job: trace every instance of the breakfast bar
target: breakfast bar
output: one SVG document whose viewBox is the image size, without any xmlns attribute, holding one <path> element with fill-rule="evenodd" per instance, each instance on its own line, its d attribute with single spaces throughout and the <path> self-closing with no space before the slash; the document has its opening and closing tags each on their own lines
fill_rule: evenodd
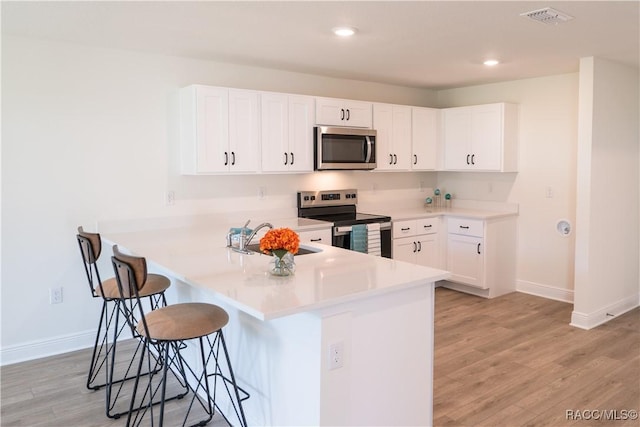
<svg viewBox="0 0 640 427">
<path fill-rule="evenodd" d="M 271 256 L 262 254 L 241 254 L 225 246 L 224 231 L 220 227 L 194 226 L 101 234 L 107 245 L 117 244 L 120 249 L 146 258 L 150 269 L 169 276 L 174 281 L 170 302 L 202 301 L 217 304 L 227 310 L 231 319 L 224 331 L 238 382 L 252 395 L 243 405 L 249 425 L 432 425 L 434 283 L 449 276 L 449 272 L 318 244 L 302 245 L 306 253 L 295 257 L 296 274 L 286 277 L 271 276 L 268 271 Z M 312 222 L 301 220 L 296 224 L 274 222 L 275 226 L 292 226 L 300 231 Z"/>
</svg>

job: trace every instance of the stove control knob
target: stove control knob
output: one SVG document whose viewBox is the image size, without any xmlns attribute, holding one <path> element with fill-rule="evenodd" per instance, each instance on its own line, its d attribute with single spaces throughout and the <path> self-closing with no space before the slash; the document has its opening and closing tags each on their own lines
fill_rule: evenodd
<svg viewBox="0 0 640 427">
<path fill-rule="evenodd" d="M 351 194 L 351 198 L 356 198 L 356 194 Z"/>
<path fill-rule="evenodd" d="M 304 201 L 309 201 L 310 197 L 309 199 L 309 196 L 304 196 Z"/>
<path fill-rule="evenodd" d="M 315 196 L 311 196 L 311 200 L 313 201 L 317 198 Z"/>
<path fill-rule="evenodd" d="M 349 199 L 351 198 L 351 194 L 346 194 L 346 198 Z"/>
</svg>

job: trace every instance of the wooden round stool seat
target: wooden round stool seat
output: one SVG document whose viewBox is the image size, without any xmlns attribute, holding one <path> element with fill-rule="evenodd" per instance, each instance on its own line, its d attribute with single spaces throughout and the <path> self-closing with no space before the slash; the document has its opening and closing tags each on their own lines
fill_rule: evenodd
<svg viewBox="0 0 640 427">
<path fill-rule="evenodd" d="M 166 276 L 155 274 L 148 274 L 144 288 L 140 290 L 139 295 L 141 297 L 145 297 L 158 294 L 163 292 L 169 288 L 171 284 L 170 280 Z M 108 299 L 116 299 L 120 297 L 117 281 L 115 278 L 111 278 L 102 282 L 102 289 L 104 292 L 104 296 L 99 286 L 95 288 L 96 294 Z"/>
<path fill-rule="evenodd" d="M 229 316 L 225 310 L 213 304 L 201 303 L 181 303 L 157 309 L 145 315 L 149 336 L 147 336 L 143 323 L 138 323 L 136 330 L 140 334 L 154 340 L 167 341 L 182 341 L 209 335 L 223 328 L 229 322 Z"/>
</svg>

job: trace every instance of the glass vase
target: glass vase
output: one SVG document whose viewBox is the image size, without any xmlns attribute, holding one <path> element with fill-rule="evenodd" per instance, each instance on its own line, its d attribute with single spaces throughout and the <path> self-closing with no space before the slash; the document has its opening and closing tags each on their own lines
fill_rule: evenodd
<svg viewBox="0 0 640 427">
<path fill-rule="evenodd" d="M 269 271 L 271 275 L 278 276 L 289 276 L 295 273 L 295 265 L 294 256 L 291 252 L 287 252 L 283 255 L 279 256 L 274 253 L 272 259 Z"/>
</svg>

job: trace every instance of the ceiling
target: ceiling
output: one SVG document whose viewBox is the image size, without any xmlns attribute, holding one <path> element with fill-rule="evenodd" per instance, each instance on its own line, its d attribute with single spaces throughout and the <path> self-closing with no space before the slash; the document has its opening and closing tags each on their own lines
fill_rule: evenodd
<svg viewBox="0 0 640 427">
<path fill-rule="evenodd" d="M 211 1 L 142 1 L 2 2 L 2 34 L 41 38 L 104 47 L 125 49 L 258 66 L 343 78 L 385 83 L 413 87 L 439 89 L 565 73 L 577 71 L 580 57 L 596 56 L 639 67 L 640 47 L 640 1 L 626 1 L 316 1 L 233 1 L 229 2 Z M 575 18 L 565 23 L 550 25 L 527 19 L 519 14 L 550 6 Z M 331 29 L 340 25 L 351 25 L 359 30 L 351 39 L 342 39 L 332 34 Z M 502 64 L 490 68 L 481 64 L 488 57 L 499 59 Z"/>
</svg>

